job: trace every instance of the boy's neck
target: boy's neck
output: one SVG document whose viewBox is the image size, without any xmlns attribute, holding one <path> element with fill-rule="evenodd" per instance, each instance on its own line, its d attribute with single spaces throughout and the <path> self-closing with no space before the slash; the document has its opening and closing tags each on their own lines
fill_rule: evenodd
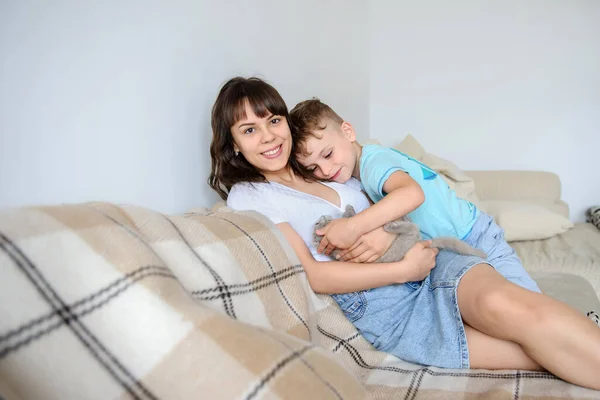
<svg viewBox="0 0 600 400">
<path fill-rule="evenodd" d="M 354 148 L 356 158 L 354 170 L 352 174 L 352 176 L 359 180 L 360 180 L 360 160 L 362 153 L 362 146 L 356 141 L 355 140 L 352 144 Z"/>
</svg>

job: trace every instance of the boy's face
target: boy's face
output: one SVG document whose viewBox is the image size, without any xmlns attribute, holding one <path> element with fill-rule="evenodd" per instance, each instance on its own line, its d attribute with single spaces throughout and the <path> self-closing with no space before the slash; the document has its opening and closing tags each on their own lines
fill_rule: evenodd
<svg viewBox="0 0 600 400">
<path fill-rule="evenodd" d="M 324 180 L 330 180 L 340 183 L 344 183 L 352 177 L 357 162 L 356 155 L 356 150 L 353 145 L 355 138 L 355 133 L 350 123 L 344 122 L 339 126 L 332 121 L 328 119 L 326 129 L 315 132 L 316 136 L 311 136 L 305 144 L 305 153 L 308 155 L 300 154 L 296 157 L 300 163 L 311 171 L 318 178 Z"/>
</svg>

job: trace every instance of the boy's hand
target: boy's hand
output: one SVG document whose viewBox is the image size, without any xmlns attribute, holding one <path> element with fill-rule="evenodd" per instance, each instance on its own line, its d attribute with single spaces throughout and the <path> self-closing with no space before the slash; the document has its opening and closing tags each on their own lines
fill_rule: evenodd
<svg viewBox="0 0 600 400">
<path fill-rule="evenodd" d="M 318 235 L 322 235 L 323 237 L 317 250 L 318 253 L 322 253 L 328 256 L 335 248 L 342 249 L 348 249 L 357 242 L 360 236 L 360 232 L 356 229 L 356 225 L 351 222 L 351 218 L 340 218 L 332 221 L 326 226 L 316 232 Z"/>
<path fill-rule="evenodd" d="M 376 261 L 385 254 L 397 236 L 397 235 L 387 232 L 381 227 L 361 236 L 355 244 L 347 250 L 342 251 L 337 255 L 339 256 L 338 260 L 359 263 L 371 263 Z"/>
</svg>

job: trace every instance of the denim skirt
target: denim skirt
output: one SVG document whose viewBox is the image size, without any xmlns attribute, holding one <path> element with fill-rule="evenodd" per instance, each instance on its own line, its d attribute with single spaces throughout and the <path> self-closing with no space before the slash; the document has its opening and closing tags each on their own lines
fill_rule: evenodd
<svg viewBox="0 0 600 400">
<path fill-rule="evenodd" d="M 537 285 L 524 269 L 517 255 L 504 239 L 504 232 L 489 215 L 479 211 L 477 219 L 471 231 L 464 240 L 469 244 L 484 251 L 489 256 L 486 260 L 473 256 L 465 256 L 444 250 L 440 251 L 436 259 L 436 266 L 423 281 L 392 285 L 358 292 L 332 295 L 346 316 L 376 349 L 392 354 L 406 361 L 418 364 L 446 368 L 470 368 L 468 345 L 464 327 L 457 300 L 457 288 L 462 277 L 475 265 L 484 263 L 489 264 L 508 280 L 529 290 L 541 292 Z"/>
</svg>

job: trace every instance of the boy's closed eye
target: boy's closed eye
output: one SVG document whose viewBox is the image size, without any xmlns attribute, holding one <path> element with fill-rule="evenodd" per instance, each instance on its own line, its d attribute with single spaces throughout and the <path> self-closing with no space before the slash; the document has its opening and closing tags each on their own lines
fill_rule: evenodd
<svg viewBox="0 0 600 400">
<path fill-rule="evenodd" d="M 330 150 L 327 154 L 323 156 L 325 159 L 329 159 L 333 154 L 333 150 Z M 308 171 L 312 172 L 316 171 L 317 167 L 318 166 L 311 166 L 307 168 L 308 170 Z"/>
</svg>

